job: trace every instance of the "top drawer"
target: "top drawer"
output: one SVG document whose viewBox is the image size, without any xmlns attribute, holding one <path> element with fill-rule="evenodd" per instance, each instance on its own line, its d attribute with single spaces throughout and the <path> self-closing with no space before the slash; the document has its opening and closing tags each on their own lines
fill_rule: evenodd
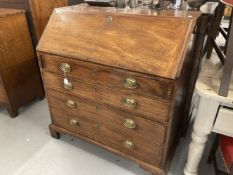
<svg viewBox="0 0 233 175">
<path fill-rule="evenodd" d="M 144 94 L 150 96 L 154 96 L 162 98 L 164 94 L 164 82 L 162 79 L 146 76 L 139 76 L 141 75 L 130 72 L 117 69 L 117 70 L 113 68 L 94 64 L 62 57 L 54 56 L 46 56 L 42 58 L 44 62 L 43 61 L 44 70 L 58 74 L 64 75 L 65 73 L 69 77 L 75 78 L 82 81 L 91 82 L 105 86 L 110 87 L 117 87 L 127 89 L 134 93 L 139 94 Z"/>
</svg>

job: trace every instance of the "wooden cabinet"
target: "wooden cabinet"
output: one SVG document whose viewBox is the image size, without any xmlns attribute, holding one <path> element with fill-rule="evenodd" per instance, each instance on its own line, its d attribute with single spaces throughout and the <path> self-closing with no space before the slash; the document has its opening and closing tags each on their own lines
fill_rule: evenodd
<svg viewBox="0 0 233 175">
<path fill-rule="evenodd" d="M 46 26 L 50 16 L 55 8 L 58 7 L 67 6 L 68 4 L 68 0 L 0 0 L 0 8 L 10 8 L 26 10 L 26 14 L 29 26 L 33 41 L 34 45 L 35 46 L 36 46 L 44 30 L 45 26 Z"/>
<path fill-rule="evenodd" d="M 49 126 L 52 136 L 58 138 L 60 134 L 67 133 L 89 141 L 113 152 L 135 161 L 155 175 L 162 175 L 166 174 L 179 133 L 187 90 L 193 59 L 193 41 L 191 37 L 199 13 L 182 12 L 175 14 L 171 11 L 153 11 L 149 9 L 124 9 L 118 10 L 114 8 L 102 7 L 91 7 L 83 4 L 75 6 L 56 9 L 49 22 L 37 48 L 41 71 L 47 95 L 52 120 L 52 124 Z"/>
<path fill-rule="evenodd" d="M 20 10 L 8 9 L 0 9 L 0 29 L 1 33 L 0 38 L 1 42 L 0 43 L 0 105 L 4 105 L 8 110 L 11 116 L 13 117 L 17 116 L 19 107 L 33 99 L 34 97 L 38 97 L 43 98 L 44 96 L 43 88 L 39 70 L 37 63 L 36 57 L 34 52 L 30 35 L 28 28 L 26 19 L 24 11 Z"/>
</svg>

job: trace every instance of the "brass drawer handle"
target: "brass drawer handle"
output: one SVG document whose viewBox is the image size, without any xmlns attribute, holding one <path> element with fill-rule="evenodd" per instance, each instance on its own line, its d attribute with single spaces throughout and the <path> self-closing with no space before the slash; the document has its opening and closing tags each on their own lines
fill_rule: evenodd
<svg viewBox="0 0 233 175">
<path fill-rule="evenodd" d="M 123 146 L 128 149 L 134 149 L 135 147 L 134 143 L 130 142 L 132 141 L 126 140 L 122 142 Z"/>
<path fill-rule="evenodd" d="M 71 119 L 69 122 L 70 125 L 73 126 L 79 126 L 79 121 L 76 119 Z"/>
<path fill-rule="evenodd" d="M 63 87 L 68 90 L 72 90 L 74 88 L 72 83 L 70 82 L 66 83 L 68 84 L 63 84 Z"/>
<path fill-rule="evenodd" d="M 136 108 L 137 104 L 136 100 L 135 100 L 131 98 L 127 98 L 123 99 L 123 104 L 126 106 L 130 108 Z"/>
<path fill-rule="evenodd" d="M 124 119 L 123 124 L 126 128 L 132 129 L 136 128 L 136 123 L 131 119 Z"/>
<path fill-rule="evenodd" d="M 133 78 L 127 77 L 129 78 L 125 78 L 123 81 L 124 86 L 130 89 L 136 89 L 138 86 L 137 81 Z"/>
<path fill-rule="evenodd" d="M 62 72 L 67 73 L 71 71 L 71 68 L 69 64 L 67 63 L 61 63 L 60 66 L 61 71 L 64 71 Z"/>
<path fill-rule="evenodd" d="M 67 107 L 71 108 L 75 108 L 76 107 L 76 103 L 72 100 L 67 100 L 67 102 L 65 103 Z"/>
</svg>

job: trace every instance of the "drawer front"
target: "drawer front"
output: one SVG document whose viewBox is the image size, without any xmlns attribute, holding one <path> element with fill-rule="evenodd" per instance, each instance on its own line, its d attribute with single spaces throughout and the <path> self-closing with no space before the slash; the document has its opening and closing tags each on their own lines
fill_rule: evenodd
<svg viewBox="0 0 233 175">
<path fill-rule="evenodd" d="M 146 94 L 150 96 L 163 97 L 164 82 L 161 80 L 153 78 L 147 78 L 141 77 L 137 74 L 133 74 L 129 72 L 116 71 L 116 69 L 112 69 L 108 67 L 98 65 L 75 60 L 56 56 L 44 56 L 44 70 L 47 71 L 62 75 L 64 75 L 64 70 L 60 67 L 65 64 L 70 67 L 67 69 L 66 76 L 74 78 L 84 81 L 89 82 L 93 82 L 97 84 L 101 84 L 107 87 L 116 87 L 125 89 L 132 93 L 141 94 Z"/>
<path fill-rule="evenodd" d="M 233 109 L 229 109 L 227 108 L 221 107 L 219 110 L 213 130 L 218 133 L 219 133 L 230 136 L 231 137 L 233 137 L 233 126 L 232 128 L 233 120 Z"/>
<path fill-rule="evenodd" d="M 49 91 L 48 96 L 53 122 L 55 124 L 66 129 L 104 144 L 134 157 L 148 162 L 149 163 L 159 165 L 161 158 L 162 150 L 161 148 L 165 139 L 165 133 L 166 127 L 154 122 L 149 121 L 142 118 L 139 118 L 132 115 L 100 106 L 97 106 L 93 103 L 81 100 L 81 101 L 77 98 L 60 93 Z M 125 119 L 129 119 L 135 122 L 135 128 L 126 128 L 124 123 Z M 72 100 L 75 104 L 75 108 L 71 108 L 66 105 L 66 100 Z M 123 141 L 127 141 L 126 143 Z"/>
<path fill-rule="evenodd" d="M 102 123 L 106 124 L 112 129 L 120 133 L 129 137 L 134 137 L 135 139 L 139 139 L 143 140 L 147 143 L 154 143 L 158 145 L 163 145 L 165 138 L 166 130 L 166 126 L 157 123 L 146 119 L 142 118 L 111 108 L 107 107 L 85 100 L 63 93 L 52 90 L 47 91 L 49 103 L 52 108 L 57 108 L 67 112 L 74 115 L 78 113 L 83 116 L 91 116 Z M 67 103 L 71 100 L 72 104 Z"/>
<path fill-rule="evenodd" d="M 69 80 L 72 84 L 73 88 L 72 90 L 68 90 L 63 87 L 63 81 L 64 81 L 62 76 L 58 76 L 52 73 L 44 72 L 44 80 L 45 84 L 48 89 L 52 89 L 71 94 L 72 95 L 92 100 L 96 102 L 111 106 L 137 115 L 143 116 L 146 118 L 156 121 L 168 121 L 169 111 L 169 104 L 164 102 L 137 95 L 130 93 L 126 90 L 114 88 L 106 88 L 102 86 L 89 84 L 78 81 L 73 80 Z"/>
</svg>

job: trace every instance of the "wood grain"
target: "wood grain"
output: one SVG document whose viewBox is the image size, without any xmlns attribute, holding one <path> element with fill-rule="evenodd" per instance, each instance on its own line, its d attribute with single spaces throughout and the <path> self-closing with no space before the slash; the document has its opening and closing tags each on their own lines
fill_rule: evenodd
<svg viewBox="0 0 233 175">
<path fill-rule="evenodd" d="M 132 160 L 140 165 L 140 167 L 144 168 L 146 171 L 150 171 L 153 175 L 165 175 L 166 173 L 164 170 L 156 166 L 150 164 L 144 161 L 134 157 L 135 156 L 128 155 L 123 152 L 120 151 L 113 148 L 112 147 L 102 143 L 94 141 L 93 139 L 89 139 L 88 137 L 83 136 L 79 134 L 77 134 L 67 129 L 57 126 L 53 124 L 50 124 L 49 127 L 51 133 L 54 133 L 55 138 L 58 138 L 57 135 L 60 136 L 60 134 L 68 134 L 78 138 L 82 139 L 106 149 L 107 150 L 111 151 L 111 152 L 124 157 L 130 160 Z"/>
<path fill-rule="evenodd" d="M 0 103 L 4 103 L 5 101 L 5 93 L 2 85 L 0 85 Z"/>
<path fill-rule="evenodd" d="M 122 134 L 113 128 L 108 124 L 113 121 L 109 121 L 107 117 L 105 122 L 97 120 L 102 118 L 100 118 L 87 115 L 84 116 L 77 113 L 73 114 L 62 111 L 57 110 L 57 108 L 50 108 L 53 118 L 54 124 L 61 127 L 72 131 L 77 134 L 82 136 L 87 137 L 97 142 L 104 144 L 129 155 L 149 163 L 155 165 L 159 166 L 161 159 L 161 147 L 157 146 L 156 144 L 152 144 L 140 139 L 140 138 L 136 139 L 132 137 L 127 137 L 127 135 Z M 135 149 L 128 149 L 123 146 L 122 141 L 129 140 L 135 144 Z M 70 119 L 75 119 L 79 120 L 79 126 L 71 126 L 69 123 Z"/>
<path fill-rule="evenodd" d="M 34 27 L 36 32 L 38 42 L 44 30 L 51 15 L 55 7 L 56 8 L 66 6 L 68 5 L 68 0 L 33 0 L 29 0 L 30 9 L 32 10 L 32 15 Z"/>
<path fill-rule="evenodd" d="M 165 137 L 166 129 L 166 125 L 162 125 L 158 123 L 147 120 L 137 116 L 107 107 L 85 100 L 66 94 L 52 90 L 48 90 L 48 100 L 51 107 L 55 108 L 60 111 L 64 111 L 70 114 L 84 116 L 92 116 L 94 121 L 95 120 L 107 126 L 117 132 L 130 138 L 134 138 L 134 140 L 139 139 L 144 141 L 147 143 L 151 143 L 159 145 L 163 145 Z M 130 129 L 125 127 L 123 124 L 124 119 L 132 119 L 136 124 L 136 128 Z M 67 100 L 71 100 L 75 102 L 76 105 L 75 108 L 70 108 L 66 106 Z"/>
<path fill-rule="evenodd" d="M 54 8 L 58 7 L 67 6 L 68 4 L 68 0 L 0 0 L 0 7 L 2 8 L 6 8 L 21 9 L 26 11 L 27 21 L 29 25 L 30 31 L 33 41 L 34 47 L 36 47 L 45 27 L 47 23 L 49 18 L 53 12 Z"/>
<path fill-rule="evenodd" d="M 135 15 L 122 15 L 114 10 L 111 14 L 111 8 L 109 9 L 109 13 L 103 14 L 98 8 L 91 13 L 81 10 L 71 7 L 73 8 L 64 8 L 55 11 L 37 48 L 38 51 L 52 53 L 58 55 L 66 56 L 77 59 L 125 69 L 159 76 L 171 79 L 175 79 L 179 74 L 186 50 L 185 48 L 188 43 L 192 30 L 190 30 L 195 24 L 195 18 L 174 18 L 167 16 L 163 17 L 159 16 L 153 19 L 151 16 Z M 109 15 L 112 21 L 108 22 Z"/>
<path fill-rule="evenodd" d="M 52 73 L 44 72 L 43 75 L 46 88 L 68 93 L 77 96 L 91 100 L 96 102 L 114 107 L 122 110 L 128 112 L 156 121 L 165 122 L 165 124 L 168 120 L 169 109 L 169 104 L 164 102 L 133 94 L 128 92 L 127 90 L 115 88 L 108 88 L 103 86 L 97 85 L 89 84 L 79 81 L 70 78 L 70 82 L 73 84 L 74 88 L 73 90 L 67 90 L 63 88 L 63 83 L 64 79 L 62 76 L 58 76 Z M 136 108 L 130 108 L 124 105 L 122 101 L 125 98 L 131 98 L 136 100 L 137 104 Z"/>
<path fill-rule="evenodd" d="M 17 11 L 20 13 L 15 13 L 15 10 L 9 10 L 8 15 L 4 15 L 0 22 L 0 27 L 1 33 L 0 38 L 2 42 L 0 44 L 0 70 L 2 85 L 4 87 L 8 100 L 7 106 L 13 110 L 9 111 L 13 116 L 17 115 L 17 109 L 22 105 L 30 101 L 35 97 L 39 97 L 43 98 L 44 94 L 41 80 L 38 67 L 36 58 L 32 44 L 26 20 L 25 14 L 21 10 Z M 5 9 L 1 10 L 0 11 L 5 11 Z"/>
<path fill-rule="evenodd" d="M 155 175 L 166 175 L 179 135 L 187 91 L 188 83 L 191 72 L 191 65 L 194 58 L 187 47 L 192 44 L 191 37 L 196 20 L 200 13 L 181 11 L 177 14 L 171 10 L 163 10 L 159 11 L 146 9 L 124 9 L 93 7 L 86 5 L 79 5 L 56 9 L 51 17 L 37 49 L 43 78 L 48 98 L 49 106 L 52 116 L 52 123 L 49 127 L 51 135 L 56 138 L 65 133 L 87 140 L 108 150 L 135 161 L 141 166 Z M 121 82 L 126 77 L 131 77 L 138 81 L 138 87 L 134 89 L 128 89 Z M 132 129 L 124 128 L 122 122 L 126 117 L 136 122 L 136 128 Z M 134 150 L 125 149 L 122 145 L 123 140 L 129 140 L 136 145 Z M 60 63 L 67 63 L 70 67 L 70 72 L 64 74 L 60 69 Z M 63 86 L 65 76 L 73 85 L 73 89 L 67 90 Z M 122 102 L 126 98 L 135 100 L 134 106 L 128 107 Z M 74 118 L 79 122 L 78 126 L 70 126 L 69 121 Z M 65 104 L 68 100 L 72 100 L 73 108 L 68 108 Z"/>
<path fill-rule="evenodd" d="M 121 70 L 95 64 L 85 62 L 71 59 L 57 56 L 45 55 L 43 63 L 44 67 L 43 67 L 45 71 L 52 72 L 60 75 L 64 75 L 64 72 L 60 68 L 61 63 L 67 63 L 71 66 L 71 71 L 65 74 L 67 77 L 76 78 L 79 80 L 86 82 L 91 82 L 105 86 L 110 87 L 116 87 L 128 90 L 128 92 L 136 94 L 142 94 L 150 96 L 160 97 L 161 98 L 164 93 L 164 79 L 150 76 L 146 76 L 143 74 L 137 74 L 127 71 L 123 71 Z M 134 78 L 137 83 L 137 88 L 133 89 L 126 88 L 123 82 L 126 78 Z"/>
</svg>

